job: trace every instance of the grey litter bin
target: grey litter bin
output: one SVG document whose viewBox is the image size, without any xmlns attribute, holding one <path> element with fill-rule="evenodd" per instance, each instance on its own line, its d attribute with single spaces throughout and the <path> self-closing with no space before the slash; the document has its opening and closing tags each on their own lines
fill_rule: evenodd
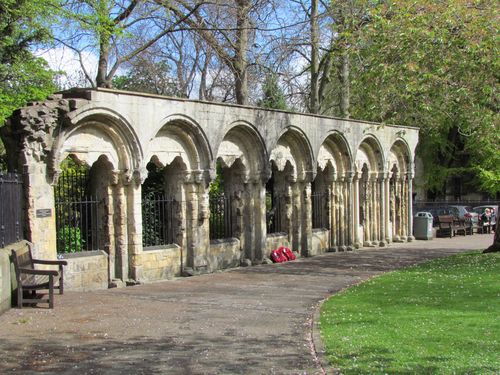
<svg viewBox="0 0 500 375">
<path fill-rule="evenodd" d="M 413 229 L 415 238 L 421 240 L 429 240 L 433 239 L 433 215 L 429 212 L 418 212 L 413 219 Z"/>
</svg>

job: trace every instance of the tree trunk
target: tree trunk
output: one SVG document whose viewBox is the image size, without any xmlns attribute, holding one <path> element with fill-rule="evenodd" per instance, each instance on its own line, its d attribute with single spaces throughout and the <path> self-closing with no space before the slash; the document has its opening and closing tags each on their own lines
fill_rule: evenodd
<svg viewBox="0 0 500 375">
<path fill-rule="evenodd" d="M 236 100 L 238 104 L 246 105 L 248 102 L 248 89 L 247 64 L 246 56 L 248 45 L 249 15 L 251 1 L 247 0 L 238 0 L 237 3 L 238 7 L 237 16 L 237 34 L 236 49 L 233 64 L 233 71 L 235 79 L 235 92 Z"/>
<path fill-rule="evenodd" d="M 497 222 L 495 229 L 495 233 L 494 237 L 493 244 L 485 250 L 482 252 L 485 253 L 496 252 L 500 252 L 500 231 L 498 228 L 498 224 Z M 497 215 L 497 219 L 498 221 L 498 217 Z"/>
<path fill-rule="evenodd" d="M 309 109 L 310 113 L 318 113 L 318 97 L 319 83 L 318 85 L 319 77 L 319 41 L 318 18 L 318 0 L 311 0 L 311 13 L 310 17 L 311 37 L 311 64 L 310 71 L 311 69 L 310 94 L 310 102 Z"/>
<path fill-rule="evenodd" d="M 100 45 L 98 66 L 96 80 L 96 86 L 98 87 L 111 88 L 111 83 L 108 79 L 107 74 L 108 68 L 109 54 L 110 44 L 109 38 L 104 36 L 100 36 Z"/>
<path fill-rule="evenodd" d="M 350 65 L 348 49 L 345 44 L 342 48 L 341 59 L 340 78 L 341 84 L 340 101 L 340 105 L 341 117 L 345 118 L 349 118 L 350 116 L 349 110 L 350 106 Z"/>
</svg>

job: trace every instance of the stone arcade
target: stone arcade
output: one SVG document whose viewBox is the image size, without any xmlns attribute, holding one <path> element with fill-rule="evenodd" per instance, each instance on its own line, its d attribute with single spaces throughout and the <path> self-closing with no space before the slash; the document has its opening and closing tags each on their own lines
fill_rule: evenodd
<svg viewBox="0 0 500 375">
<path fill-rule="evenodd" d="M 324 117 L 216 103 L 210 103 L 101 89 L 81 89 L 65 92 L 16 111 L 1 132 L 8 152 L 10 167 L 22 172 L 25 177 L 27 205 L 28 238 L 34 243 L 37 257 L 56 258 L 56 221 L 54 215 L 54 188 L 61 172 L 61 163 L 69 156 L 91 167 L 92 190 L 102 200 L 99 250 L 67 255 L 69 264 L 67 283 L 70 289 L 96 289 L 110 285 L 167 279 L 187 273 L 210 272 L 220 269 L 266 262 L 269 251 L 280 245 L 288 245 L 301 256 L 312 256 L 328 251 L 341 251 L 370 246 L 385 246 L 393 241 L 412 241 L 412 188 L 414 151 L 418 140 L 418 130 L 414 128 Z M 162 168 L 164 175 L 164 190 L 178 202 L 173 221 L 174 242 L 163 246 L 143 247 L 143 230 L 141 210 L 141 187 L 148 175 L 146 167 L 151 162 Z M 211 241 L 209 231 L 209 188 L 216 175 L 216 164 L 221 165 L 225 183 L 225 193 L 233 198 L 231 205 L 233 230 L 231 238 Z M 273 231 L 269 230 L 266 208 L 268 196 L 282 197 L 282 201 L 274 215 L 276 222 Z M 324 198 L 317 203 L 311 197 L 318 193 Z"/>
</svg>

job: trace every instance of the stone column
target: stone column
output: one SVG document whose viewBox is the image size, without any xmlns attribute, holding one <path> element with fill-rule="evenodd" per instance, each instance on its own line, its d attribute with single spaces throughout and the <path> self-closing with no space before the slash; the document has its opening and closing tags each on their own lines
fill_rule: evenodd
<svg viewBox="0 0 500 375">
<path fill-rule="evenodd" d="M 401 194 L 400 198 L 401 204 L 401 239 L 404 241 L 408 240 L 407 239 L 408 234 L 407 229 L 408 229 L 407 224 L 408 215 L 407 206 L 407 183 L 406 176 L 403 174 L 401 178 Z"/>
<path fill-rule="evenodd" d="M 370 179 L 369 175 L 365 182 L 364 180 L 363 186 L 365 198 L 363 204 L 364 202 L 364 218 L 363 229 L 364 235 L 363 242 L 363 246 L 367 247 L 371 247 L 371 239 L 370 235 L 371 233 L 370 229 L 371 225 L 371 202 L 372 204 L 371 195 L 372 193 L 370 188 L 371 186 Z"/>
<path fill-rule="evenodd" d="M 254 210 L 254 216 L 253 227 L 254 237 L 253 246 L 255 249 L 255 258 L 258 260 L 262 260 L 267 256 L 266 251 L 267 224 L 266 219 L 266 183 L 270 177 L 269 173 L 265 172 L 253 179 L 253 185 L 254 205 L 250 209 Z"/>
<path fill-rule="evenodd" d="M 196 232 L 195 239 L 196 247 L 193 252 L 193 269 L 200 271 L 206 271 L 208 267 L 208 254 L 210 246 L 209 219 L 210 214 L 209 197 L 209 192 L 210 176 L 203 171 L 193 171 L 194 183 L 194 188 L 198 203 L 197 212 L 195 234 Z"/>
<path fill-rule="evenodd" d="M 141 175 L 139 171 L 136 171 L 131 182 L 128 186 L 127 193 L 127 205 L 129 209 L 127 217 L 128 244 L 129 264 L 130 268 L 129 273 L 129 277 L 134 280 L 140 280 L 142 277 L 142 267 L 139 263 L 138 257 L 142 252 L 143 248 L 142 243 L 142 230 L 143 226 L 142 221 L 142 184 L 144 181 L 146 174 Z"/>
<path fill-rule="evenodd" d="M 287 183 L 284 187 L 284 205 L 281 209 L 280 216 L 281 214 L 281 226 L 280 231 L 286 230 L 288 236 L 288 240 L 292 247 L 292 250 L 299 251 L 298 244 L 293 242 L 294 238 L 294 216 L 295 212 L 294 207 L 294 197 L 295 181 L 294 177 L 290 175 L 285 178 Z"/>
<path fill-rule="evenodd" d="M 335 176 L 330 185 L 331 186 L 330 193 L 330 208 L 331 206 L 330 214 L 330 246 L 334 252 L 336 251 L 337 241 L 338 223 L 337 216 L 337 184 Z"/>
<path fill-rule="evenodd" d="M 408 235 L 407 239 L 408 241 L 412 241 L 416 238 L 413 236 L 413 199 L 412 188 L 413 178 L 413 174 L 410 170 L 407 175 L 408 185 L 407 205 L 408 217 Z"/>
<path fill-rule="evenodd" d="M 361 240 L 359 234 L 360 219 L 359 215 L 360 205 L 360 195 L 359 178 L 359 174 L 354 174 L 353 187 L 353 219 L 354 241 L 354 247 L 357 249 L 361 247 Z"/>
<path fill-rule="evenodd" d="M 354 249 L 353 242 L 353 232 L 354 228 L 353 217 L 353 201 L 352 196 L 353 196 L 352 192 L 353 186 L 352 182 L 353 180 L 353 172 L 346 172 L 346 198 L 347 214 L 346 218 L 347 234 L 346 244 L 347 246 L 347 250 L 351 251 Z"/>
<path fill-rule="evenodd" d="M 339 200 L 338 211 L 338 224 L 339 222 L 338 231 L 338 251 L 345 251 L 344 245 L 345 229 L 345 203 L 346 205 L 345 199 L 344 192 L 345 194 L 344 187 L 344 175 L 338 180 L 338 196 Z"/>
<path fill-rule="evenodd" d="M 186 175 L 186 181 L 184 186 L 186 202 L 185 200 L 186 216 L 186 250 L 184 255 L 185 259 L 184 263 L 187 268 L 195 269 L 195 257 L 198 247 L 201 243 L 203 246 L 203 241 L 200 242 L 198 231 L 199 216 L 198 191 L 197 185 L 194 181 L 193 174 Z"/>
<path fill-rule="evenodd" d="M 115 256 L 114 279 L 112 282 L 125 282 L 128 278 L 128 247 L 127 214 L 127 198 L 125 188 L 126 179 L 122 171 L 113 171 L 111 179 L 112 189 L 114 197 L 114 208 L 113 223 L 114 221 Z"/>
<path fill-rule="evenodd" d="M 27 158 L 26 164 L 23 167 L 23 178 L 25 197 L 25 214 L 27 237 L 34 245 L 33 254 L 33 258 L 50 259 L 57 259 L 57 250 L 54 190 L 53 186 L 46 175 L 46 165 L 31 158 Z"/>
<path fill-rule="evenodd" d="M 301 245 L 302 249 L 301 253 L 306 256 L 310 255 L 312 248 L 312 212 L 311 191 L 311 187 L 312 173 L 307 175 L 306 176 L 303 185 L 304 186 L 303 191 L 301 205 L 303 207 L 300 207 L 302 213 L 301 228 Z"/>
<path fill-rule="evenodd" d="M 385 232 L 384 234 L 386 242 L 388 243 L 392 242 L 392 237 L 390 224 L 391 218 L 391 198 L 390 193 L 391 195 L 390 188 L 390 174 L 387 174 L 384 181 L 384 196 L 385 206 L 384 204 L 385 210 Z"/>
<path fill-rule="evenodd" d="M 371 237 L 370 235 L 372 246 L 378 245 L 379 239 L 378 233 L 379 221 L 378 219 L 379 217 L 378 182 L 377 183 L 378 176 L 378 172 L 373 172 L 371 176 L 371 189 L 372 193 L 371 200 L 372 204 L 371 227 Z"/>
<path fill-rule="evenodd" d="M 396 242 L 401 242 L 402 240 L 401 224 L 402 214 L 402 207 L 401 196 L 402 182 L 400 176 L 396 174 L 395 177 L 394 200 L 394 208 L 395 206 L 394 215 L 394 231 L 395 235 L 393 240 Z"/>
<path fill-rule="evenodd" d="M 383 247 L 387 245 L 386 234 L 386 225 L 387 221 L 386 216 L 387 216 L 386 203 L 386 196 L 385 191 L 387 176 L 384 172 L 380 172 L 378 181 L 379 187 L 379 209 L 380 213 L 379 218 L 380 218 L 379 225 L 380 230 L 379 231 L 379 246 Z"/>
</svg>

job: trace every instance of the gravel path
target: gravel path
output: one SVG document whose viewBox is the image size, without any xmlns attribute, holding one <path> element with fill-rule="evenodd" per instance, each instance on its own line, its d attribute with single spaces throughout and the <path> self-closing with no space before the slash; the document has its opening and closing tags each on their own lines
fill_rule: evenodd
<svg viewBox="0 0 500 375">
<path fill-rule="evenodd" d="M 437 239 L 343 253 L 332 253 L 287 263 L 243 268 L 207 275 L 95 292 L 67 292 L 62 296 L 56 295 L 55 309 L 36 308 L 12 309 L 0 316 L 0 373 L 32 374 L 36 373 L 85 374 L 322 374 L 331 372 L 316 354 L 322 349 L 313 321 L 318 304 L 331 294 L 373 276 L 411 264 L 472 249 L 485 248 L 492 243 L 493 235 L 485 234 L 449 239 Z"/>
</svg>

